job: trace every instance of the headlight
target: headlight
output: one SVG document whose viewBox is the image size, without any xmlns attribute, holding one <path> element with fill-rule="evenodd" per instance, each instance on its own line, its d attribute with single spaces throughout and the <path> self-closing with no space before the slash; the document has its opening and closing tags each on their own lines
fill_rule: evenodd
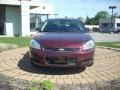
<svg viewBox="0 0 120 90">
<path fill-rule="evenodd" d="M 90 40 L 86 42 L 83 46 L 83 50 L 93 49 L 95 46 L 94 41 L 92 40 Z"/>
<path fill-rule="evenodd" d="M 36 41 L 33 39 L 30 41 L 30 46 L 31 48 L 40 49 L 40 44 Z"/>
</svg>

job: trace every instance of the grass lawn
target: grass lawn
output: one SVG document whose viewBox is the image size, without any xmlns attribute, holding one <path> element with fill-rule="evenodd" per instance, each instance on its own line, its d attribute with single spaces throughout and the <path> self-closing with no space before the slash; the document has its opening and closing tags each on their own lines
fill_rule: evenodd
<svg viewBox="0 0 120 90">
<path fill-rule="evenodd" d="M 19 46 L 20 47 L 25 47 L 29 46 L 30 38 L 31 37 L 0 37 L 0 43 L 13 44 L 15 44 Z"/>
<path fill-rule="evenodd" d="M 12 44 L 16 44 L 21 47 L 25 47 L 29 46 L 30 38 L 31 37 L 0 37 L 0 43 L 5 43 Z M 116 48 L 120 48 L 120 42 L 97 42 L 96 45 L 98 46 L 102 46 Z"/>
<path fill-rule="evenodd" d="M 115 48 L 120 48 L 120 42 L 97 42 L 96 45 L 98 46 L 102 46 Z"/>
</svg>

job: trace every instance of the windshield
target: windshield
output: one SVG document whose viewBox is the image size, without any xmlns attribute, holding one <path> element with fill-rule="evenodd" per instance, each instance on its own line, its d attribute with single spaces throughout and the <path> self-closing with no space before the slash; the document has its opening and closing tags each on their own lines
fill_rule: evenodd
<svg viewBox="0 0 120 90">
<path fill-rule="evenodd" d="M 79 20 L 69 19 L 49 19 L 51 20 L 47 20 L 43 25 L 41 29 L 42 32 L 85 32 L 85 30 L 84 26 Z"/>
</svg>

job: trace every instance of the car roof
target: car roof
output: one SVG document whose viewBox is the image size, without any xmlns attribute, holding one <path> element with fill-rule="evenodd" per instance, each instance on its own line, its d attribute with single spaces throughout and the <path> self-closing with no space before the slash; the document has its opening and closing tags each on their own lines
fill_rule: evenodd
<svg viewBox="0 0 120 90">
<path fill-rule="evenodd" d="M 72 20 L 75 21 L 73 20 L 81 21 L 79 19 L 67 18 L 56 18 L 52 19 L 47 19 L 48 21 L 59 20 Z"/>
</svg>

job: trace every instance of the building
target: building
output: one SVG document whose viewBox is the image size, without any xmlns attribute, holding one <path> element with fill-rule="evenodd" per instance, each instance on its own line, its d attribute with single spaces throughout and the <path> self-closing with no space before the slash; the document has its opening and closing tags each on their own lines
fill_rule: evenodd
<svg viewBox="0 0 120 90">
<path fill-rule="evenodd" d="M 0 35 L 15 36 L 31 36 L 29 35 L 35 32 L 35 28 L 39 28 L 40 27 L 41 17 L 46 16 L 48 19 L 48 17 L 50 14 L 54 14 L 54 12 L 53 5 L 47 3 L 43 1 L 45 0 L 0 0 Z"/>
<path fill-rule="evenodd" d="M 89 29 L 95 28 L 99 28 L 99 25 L 85 25 L 86 28 L 91 28 Z"/>
<path fill-rule="evenodd" d="M 109 29 L 117 30 L 115 29 L 120 28 L 120 19 L 116 18 L 113 18 L 111 21 L 111 18 L 107 18 L 109 19 L 101 19 L 99 23 L 99 24 L 100 29 L 111 30 Z"/>
</svg>

